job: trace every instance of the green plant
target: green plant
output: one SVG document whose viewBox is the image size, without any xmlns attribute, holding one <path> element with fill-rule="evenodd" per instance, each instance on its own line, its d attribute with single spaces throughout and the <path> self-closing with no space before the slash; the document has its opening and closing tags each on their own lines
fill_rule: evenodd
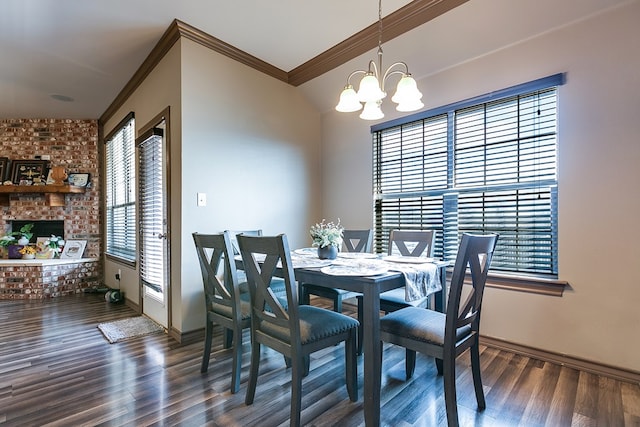
<svg viewBox="0 0 640 427">
<path fill-rule="evenodd" d="M 0 246 L 3 247 L 7 247 L 16 243 L 16 238 L 11 235 L 7 235 L 0 237 Z"/>
<path fill-rule="evenodd" d="M 33 235 L 31 231 L 34 226 L 34 224 L 32 223 L 28 223 L 23 226 L 19 231 L 10 233 L 12 236 L 23 237 L 30 240 Z"/>
<path fill-rule="evenodd" d="M 313 246 L 317 246 L 323 248 L 329 246 L 341 247 L 342 241 L 344 227 L 341 226 L 339 218 L 337 223 L 327 222 L 323 219 L 321 223 L 316 223 L 310 230 L 310 234 L 313 240 Z"/>
</svg>

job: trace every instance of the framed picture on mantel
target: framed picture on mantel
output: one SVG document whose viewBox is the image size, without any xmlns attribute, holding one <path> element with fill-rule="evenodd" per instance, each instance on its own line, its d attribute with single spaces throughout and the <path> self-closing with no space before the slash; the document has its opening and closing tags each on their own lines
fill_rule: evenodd
<svg viewBox="0 0 640 427">
<path fill-rule="evenodd" d="M 11 180 L 15 185 L 24 184 L 29 185 L 37 183 L 43 183 L 46 181 L 48 169 L 49 161 L 37 160 L 12 160 L 11 176 Z"/>
<path fill-rule="evenodd" d="M 66 240 L 63 250 L 60 256 L 60 259 L 77 259 L 82 258 L 87 241 L 85 240 Z"/>
</svg>

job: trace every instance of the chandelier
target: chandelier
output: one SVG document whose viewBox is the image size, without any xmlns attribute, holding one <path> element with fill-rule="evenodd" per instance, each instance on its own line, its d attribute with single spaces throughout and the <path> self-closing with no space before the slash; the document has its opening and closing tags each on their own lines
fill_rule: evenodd
<svg viewBox="0 0 640 427">
<path fill-rule="evenodd" d="M 369 60 L 368 71 L 360 70 L 353 71 L 347 78 L 347 83 L 340 95 L 339 104 L 335 107 L 338 112 L 354 112 L 363 109 L 359 117 L 365 120 L 376 120 L 384 117 L 381 107 L 382 101 L 386 97 L 385 84 L 388 78 L 393 75 L 400 74 L 401 78 L 397 84 L 396 91 L 391 100 L 397 104 L 396 111 L 407 112 L 418 110 L 425 105 L 421 102 L 422 94 L 418 89 L 415 81 L 409 72 L 407 64 L 403 62 L 397 62 L 388 67 L 381 76 L 383 68 L 382 31 L 382 0 L 379 0 L 378 17 L 378 64 L 373 60 Z M 350 81 L 352 77 L 359 74 L 365 74 L 360 82 L 357 94 Z"/>
</svg>

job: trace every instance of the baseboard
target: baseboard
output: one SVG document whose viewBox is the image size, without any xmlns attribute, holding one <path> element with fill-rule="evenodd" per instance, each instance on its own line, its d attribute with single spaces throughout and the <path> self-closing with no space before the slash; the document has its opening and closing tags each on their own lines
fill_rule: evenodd
<svg viewBox="0 0 640 427">
<path fill-rule="evenodd" d="M 202 328 L 187 332 L 183 333 L 176 329 L 172 327 L 168 332 L 169 336 L 181 344 L 185 345 L 204 340 L 204 335 L 205 333 L 204 328 Z"/>
<path fill-rule="evenodd" d="M 480 335 L 480 343 L 485 346 L 515 353 L 540 360 L 565 366 L 587 372 L 612 378 L 618 380 L 638 384 L 640 384 L 640 372 L 625 369 L 595 362 L 575 357 L 518 344 L 499 339 Z"/>
</svg>

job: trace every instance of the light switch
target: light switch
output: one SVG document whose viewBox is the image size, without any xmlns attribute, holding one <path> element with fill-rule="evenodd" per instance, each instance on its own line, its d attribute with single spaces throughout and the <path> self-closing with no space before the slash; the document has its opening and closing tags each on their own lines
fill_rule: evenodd
<svg viewBox="0 0 640 427">
<path fill-rule="evenodd" d="M 206 206 L 206 193 L 197 193 L 197 206 Z"/>
</svg>

